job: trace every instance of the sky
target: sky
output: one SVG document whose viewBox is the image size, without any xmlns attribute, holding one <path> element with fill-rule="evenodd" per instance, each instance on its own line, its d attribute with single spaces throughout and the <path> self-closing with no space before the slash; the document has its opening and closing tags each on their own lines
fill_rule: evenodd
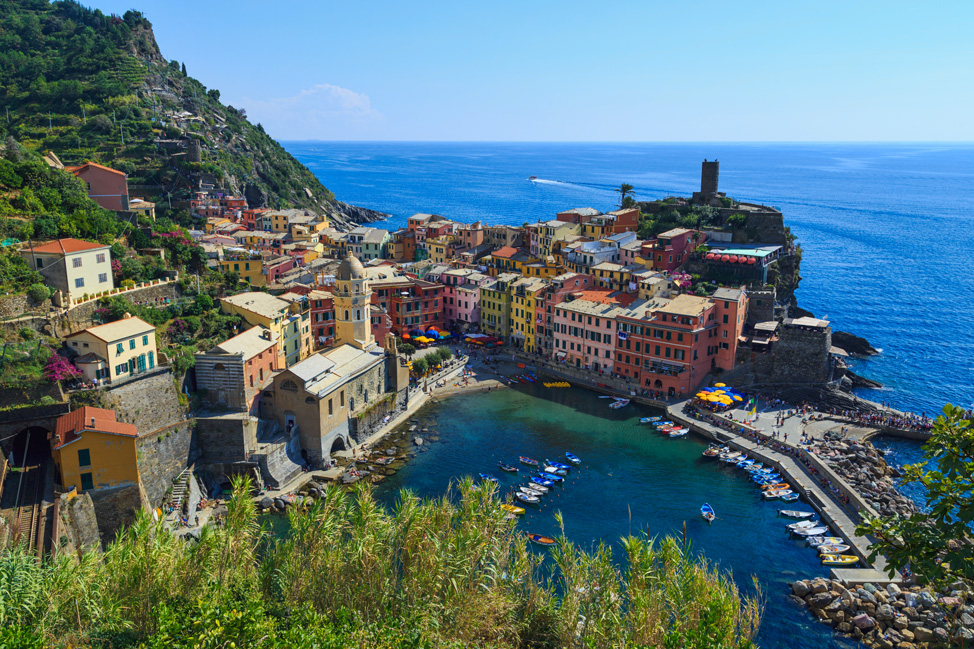
<svg viewBox="0 0 974 649">
<path fill-rule="evenodd" d="M 974 38 L 974 1 L 925 2 L 825 0 L 814 2 L 683 0 L 483 2 L 285 0 L 273 3 L 244 0 L 88 0 L 107 14 L 138 8 L 152 22 L 163 56 L 186 63 L 189 74 L 220 93 L 223 102 L 242 109 L 280 140 L 537 141 L 974 141 Z"/>
</svg>

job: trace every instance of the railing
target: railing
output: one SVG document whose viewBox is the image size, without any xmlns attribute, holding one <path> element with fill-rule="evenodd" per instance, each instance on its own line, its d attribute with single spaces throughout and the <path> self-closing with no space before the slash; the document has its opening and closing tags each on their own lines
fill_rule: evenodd
<svg viewBox="0 0 974 649">
<path fill-rule="evenodd" d="M 68 308 L 69 310 L 76 307 L 104 297 L 109 297 L 123 294 L 155 286 L 161 286 L 178 281 L 179 277 L 177 273 L 173 278 L 163 279 L 158 279 L 147 282 L 140 283 L 130 287 L 124 288 L 119 287 L 110 291 L 104 291 L 91 295 L 85 294 L 86 296 L 79 299 L 70 298 Z"/>
</svg>

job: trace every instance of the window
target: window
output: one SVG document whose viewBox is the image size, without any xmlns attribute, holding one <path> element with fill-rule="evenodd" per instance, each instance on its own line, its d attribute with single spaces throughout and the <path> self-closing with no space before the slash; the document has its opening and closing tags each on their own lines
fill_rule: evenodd
<svg viewBox="0 0 974 649">
<path fill-rule="evenodd" d="M 119 355 L 123 353 L 124 349 L 124 347 L 122 343 L 118 343 L 116 346 L 116 351 L 117 355 Z"/>
<path fill-rule="evenodd" d="M 129 346 L 130 350 L 132 350 L 136 349 L 136 341 L 134 338 L 129 341 Z"/>
<path fill-rule="evenodd" d="M 82 259 L 79 257 L 77 257 L 72 260 L 73 266 L 74 268 L 78 268 L 82 267 Z"/>
<path fill-rule="evenodd" d="M 76 278 L 75 281 L 75 287 L 78 288 L 83 288 L 84 286 L 84 279 L 82 278 Z"/>
<path fill-rule="evenodd" d="M 286 390 L 293 391 L 297 391 L 297 387 L 295 382 L 290 380 L 286 380 L 281 383 L 281 389 Z"/>
<path fill-rule="evenodd" d="M 79 449 L 78 452 L 78 461 L 80 467 L 87 467 L 91 465 L 90 456 L 90 449 Z"/>
<path fill-rule="evenodd" d="M 108 279 L 107 273 L 100 273 L 98 276 L 99 283 L 105 283 L 109 280 Z"/>
<path fill-rule="evenodd" d="M 144 335 L 142 338 L 142 344 L 143 346 L 147 346 L 148 344 L 148 335 Z"/>
<path fill-rule="evenodd" d="M 340 391 L 339 400 L 341 409 L 345 407 L 345 396 L 344 391 Z"/>
<path fill-rule="evenodd" d="M 92 473 L 88 472 L 89 473 L 83 473 L 80 475 L 82 491 L 89 490 L 93 489 L 93 482 Z"/>
</svg>

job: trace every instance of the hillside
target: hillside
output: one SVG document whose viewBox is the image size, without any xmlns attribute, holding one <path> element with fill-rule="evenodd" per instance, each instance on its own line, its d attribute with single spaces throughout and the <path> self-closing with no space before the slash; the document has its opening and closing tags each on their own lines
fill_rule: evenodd
<svg viewBox="0 0 974 649">
<path fill-rule="evenodd" d="M 28 150 L 55 152 L 65 164 L 80 164 L 87 159 L 114 167 L 129 174 L 132 194 L 156 198 L 160 203 L 187 198 L 193 190 L 212 187 L 246 197 L 251 207 L 301 207 L 329 215 L 340 226 L 383 218 L 382 214 L 341 204 L 315 176 L 266 133 L 260 124 L 250 124 L 244 110 L 221 104 L 219 90 L 208 88 L 187 74 L 186 64 L 166 60 L 161 54 L 149 21 L 138 11 L 128 11 L 122 17 L 110 16 L 68 0 L 49 3 L 45 0 L 0 0 L 0 99 L 7 110 L 0 120 L 0 136 L 11 137 Z"/>
</svg>

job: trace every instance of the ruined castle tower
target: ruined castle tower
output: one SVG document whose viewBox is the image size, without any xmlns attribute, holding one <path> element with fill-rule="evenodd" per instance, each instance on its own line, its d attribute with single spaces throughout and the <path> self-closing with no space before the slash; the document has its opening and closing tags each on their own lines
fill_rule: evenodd
<svg viewBox="0 0 974 649">
<path fill-rule="evenodd" d="M 718 190 L 719 164 L 718 160 L 708 161 L 705 159 L 702 164 L 701 181 L 701 185 L 700 192 L 703 202 L 709 202 L 717 196 Z"/>
</svg>

